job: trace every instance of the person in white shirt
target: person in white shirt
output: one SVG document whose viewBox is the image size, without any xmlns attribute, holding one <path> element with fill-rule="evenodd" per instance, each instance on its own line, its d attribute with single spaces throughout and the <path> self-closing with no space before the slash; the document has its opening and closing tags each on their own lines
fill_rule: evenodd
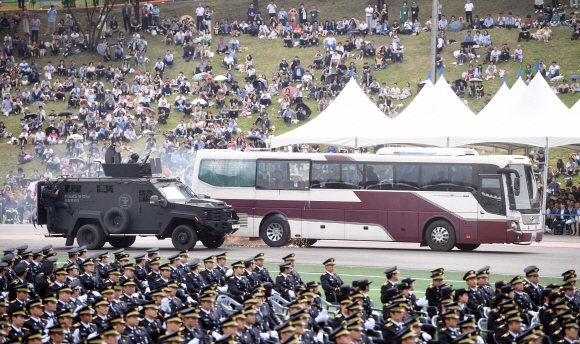
<svg viewBox="0 0 580 344">
<path fill-rule="evenodd" d="M 367 6 L 365 9 L 365 22 L 367 26 L 367 28 L 372 26 L 372 17 L 374 10 L 374 9 L 370 3 L 369 2 Z"/>
<path fill-rule="evenodd" d="M 130 126 L 124 131 L 124 135 L 127 140 L 131 141 L 136 139 L 136 135 L 135 131 L 132 126 Z"/>
<path fill-rule="evenodd" d="M 312 84 L 313 77 L 312 79 L 312 77 L 308 71 L 306 71 L 302 78 L 302 84 L 304 89 L 308 89 Z"/>
<path fill-rule="evenodd" d="M 203 20 L 204 20 L 205 9 L 200 2 L 199 5 L 196 9 L 197 22 L 196 23 L 197 30 L 199 31 Z"/>
<path fill-rule="evenodd" d="M 35 143 L 39 143 L 44 141 L 45 135 L 44 131 L 40 130 L 39 129 L 35 135 Z"/>
<path fill-rule="evenodd" d="M 466 4 L 464 6 L 465 10 L 465 14 L 466 18 L 465 19 L 467 24 L 468 22 L 470 26 L 471 25 L 473 21 L 473 19 L 472 15 L 474 6 L 473 3 L 472 4 L 470 0 L 467 0 Z"/>
<path fill-rule="evenodd" d="M 554 60 L 549 68 L 549 72 L 548 79 L 551 80 L 551 79 L 560 75 L 560 71 L 559 73 L 560 68 L 558 64 L 557 66 L 556 60 L 555 62 Z"/>
</svg>

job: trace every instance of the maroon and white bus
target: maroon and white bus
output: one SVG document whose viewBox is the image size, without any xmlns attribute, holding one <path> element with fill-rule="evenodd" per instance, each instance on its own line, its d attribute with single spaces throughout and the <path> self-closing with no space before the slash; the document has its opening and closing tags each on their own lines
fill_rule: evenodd
<svg viewBox="0 0 580 344">
<path fill-rule="evenodd" d="M 301 238 L 311 244 L 321 239 L 346 240 L 416 242 L 435 250 L 447 251 L 456 247 L 461 250 L 473 250 L 485 243 L 503 243 L 528 244 L 542 240 L 540 200 L 529 159 L 523 156 L 479 156 L 476 151 L 460 149 L 429 149 L 405 147 L 380 149 L 377 154 L 350 154 L 247 152 L 223 150 L 199 150 L 197 155 L 192 186 L 197 193 L 211 196 L 233 205 L 240 219 L 241 228 L 234 235 L 261 238 L 270 246 L 277 247 L 286 244 L 290 238 Z"/>
</svg>

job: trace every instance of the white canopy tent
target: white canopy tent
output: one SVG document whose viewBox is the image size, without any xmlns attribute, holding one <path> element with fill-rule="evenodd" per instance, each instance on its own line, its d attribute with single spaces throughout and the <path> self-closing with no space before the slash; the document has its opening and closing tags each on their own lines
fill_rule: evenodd
<svg viewBox="0 0 580 344">
<path fill-rule="evenodd" d="M 447 147 L 449 134 L 456 130 L 462 130 L 460 124 L 476 116 L 461 101 L 454 93 L 445 79 L 441 77 L 433 87 L 428 82 L 418 95 L 404 111 L 392 121 L 392 125 L 384 132 L 382 137 L 372 138 L 373 144 L 406 144 Z"/>
<path fill-rule="evenodd" d="M 503 83 L 498 91 L 491 100 L 489 104 L 484 107 L 477 115 L 477 120 L 487 116 L 492 116 L 496 113 L 501 112 L 507 103 L 511 102 L 510 90 L 506 83 Z"/>
<path fill-rule="evenodd" d="M 392 120 L 380 111 L 362 90 L 353 77 L 334 101 L 319 115 L 305 124 L 291 131 L 271 138 L 271 147 L 277 147 L 305 143 L 335 145 L 355 148 L 368 146 L 374 144 L 369 142 L 368 137 L 380 137 L 390 124 Z"/>
<path fill-rule="evenodd" d="M 576 117 L 580 118 L 580 100 L 578 100 L 570 109 L 570 113 L 572 116 L 576 116 Z"/>
</svg>

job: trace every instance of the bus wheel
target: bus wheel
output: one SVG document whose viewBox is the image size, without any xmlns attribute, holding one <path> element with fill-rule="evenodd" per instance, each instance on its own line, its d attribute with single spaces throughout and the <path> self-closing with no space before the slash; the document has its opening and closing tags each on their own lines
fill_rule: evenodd
<svg viewBox="0 0 580 344">
<path fill-rule="evenodd" d="M 175 248 L 180 251 L 188 250 L 193 249 L 196 244 L 197 240 L 197 234 L 193 228 L 187 225 L 180 225 L 175 228 L 172 234 L 172 242 Z"/>
<path fill-rule="evenodd" d="M 76 235 L 78 246 L 86 246 L 87 250 L 93 250 L 102 248 L 106 242 L 106 238 L 100 226 L 93 224 L 88 224 L 81 226 Z"/>
<path fill-rule="evenodd" d="M 462 251 L 472 251 L 480 247 L 480 244 L 456 244 L 455 247 Z"/>
<path fill-rule="evenodd" d="M 109 243 L 112 247 L 117 248 L 126 248 L 131 246 L 135 243 L 136 239 L 136 236 L 126 236 L 124 237 L 110 237 L 109 239 Z"/>
<path fill-rule="evenodd" d="M 280 216 L 272 216 L 263 222 L 261 229 L 261 238 L 268 246 L 273 247 L 279 247 L 283 246 L 287 243 L 290 238 L 290 227 L 288 223 L 285 219 Z"/>
<path fill-rule="evenodd" d="M 225 240 L 225 236 L 221 236 L 216 238 L 210 239 L 201 240 L 201 242 L 205 247 L 210 248 L 218 248 L 222 246 Z"/>
<path fill-rule="evenodd" d="M 432 250 L 439 251 L 449 251 L 454 248 L 455 242 L 455 232 L 451 224 L 446 221 L 439 220 L 434 222 L 430 224 L 426 231 L 425 236 L 426 241 L 428 245 Z"/>
</svg>

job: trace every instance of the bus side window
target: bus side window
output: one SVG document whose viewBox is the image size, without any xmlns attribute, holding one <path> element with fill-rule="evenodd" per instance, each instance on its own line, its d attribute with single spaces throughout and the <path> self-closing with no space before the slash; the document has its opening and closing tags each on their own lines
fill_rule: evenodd
<svg viewBox="0 0 580 344">
<path fill-rule="evenodd" d="M 289 190 L 309 189 L 310 184 L 310 161 L 279 160 L 260 160 L 258 164 L 258 170 L 257 187 L 268 189 Z"/>
<path fill-rule="evenodd" d="M 419 169 L 420 165 L 415 163 L 403 163 L 395 165 L 395 173 L 394 177 L 395 189 L 400 190 L 415 190 L 419 189 Z"/>
<path fill-rule="evenodd" d="M 499 177 L 489 177 L 491 178 L 481 177 L 480 204 L 487 212 L 496 214 L 505 215 L 505 210 L 504 206 L 505 202 L 502 192 L 502 185 Z"/>
</svg>

